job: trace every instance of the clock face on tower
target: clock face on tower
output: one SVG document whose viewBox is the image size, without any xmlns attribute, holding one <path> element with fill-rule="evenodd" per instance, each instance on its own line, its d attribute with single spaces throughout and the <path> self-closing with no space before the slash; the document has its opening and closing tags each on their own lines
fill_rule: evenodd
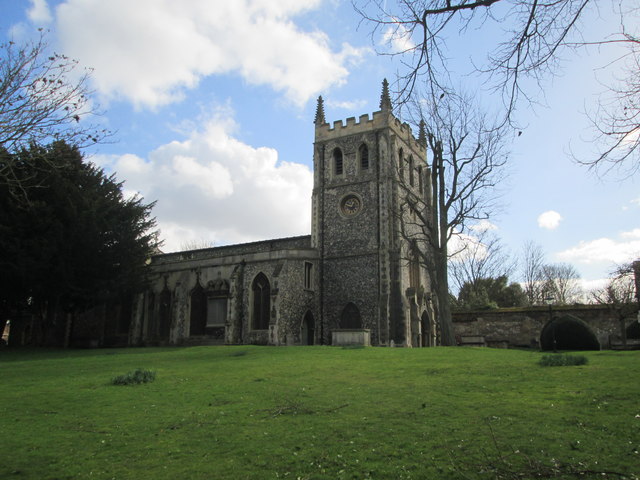
<svg viewBox="0 0 640 480">
<path fill-rule="evenodd" d="M 340 203 L 340 207 L 341 211 L 344 215 L 349 217 L 354 216 L 359 213 L 362 207 L 362 203 L 360 199 L 355 195 L 351 194 L 344 197 Z"/>
</svg>

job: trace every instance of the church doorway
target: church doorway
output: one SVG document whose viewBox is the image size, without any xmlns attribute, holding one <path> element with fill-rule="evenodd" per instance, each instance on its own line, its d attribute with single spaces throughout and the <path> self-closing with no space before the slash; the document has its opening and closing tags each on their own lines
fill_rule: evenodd
<svg viewBox="0 0 640 480">
<path fill-rule="evenodd" d="M 302 345 L 314 345 L 315 341 L 315 324 L 313 314 L 308 310 L 303 319 L 301 326 L 300 340 Z"/>
<path fill-rule="evenodd" d="M 340 329 L 362 329 L 362 323 L 360 314 L 359 310 L 356 305 L 352 303 L 348 303 L 344 308 L 341 315 L 340 322 Z"/>
</svg>

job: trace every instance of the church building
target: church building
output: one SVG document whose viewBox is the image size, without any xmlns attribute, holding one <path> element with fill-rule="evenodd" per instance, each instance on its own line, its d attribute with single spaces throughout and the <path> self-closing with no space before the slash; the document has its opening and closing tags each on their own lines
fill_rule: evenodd
<svg viewBox="0 0 640 480">
<path fill-rule="evenodd" d="M 428 253 L 426 241 L 420 235 L 419 217 L 407 205 L 429 205 L 430 174 L 426 162 L 426 143 L 423 130 L 415 139 L 408 124 L 403 124 L 392 113 L 387 83 L 385 79 L 379 111 L 330 124 L 326 122 L 322 98 L 318 99 L 313 150 L 314 184 L 312 194 L 312 226 L 310 235 L 157 255 L 151 259 L 150 289 L 135 300 L 129 344 L 154 345 L 243 344 L 282 345 L 357 344 L 380 346 L 430 346 L 438 343 L 430 275 L 420 257 Z M 408 195 L 422 200 L 415 203 L 405 201 Z"/>
</svg>

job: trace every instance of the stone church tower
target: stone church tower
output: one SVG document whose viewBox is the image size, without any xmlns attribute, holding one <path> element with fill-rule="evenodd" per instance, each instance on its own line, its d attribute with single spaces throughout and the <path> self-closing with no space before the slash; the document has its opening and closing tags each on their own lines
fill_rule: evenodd
<svg viewBox="0 0 640 480">
<path fill-rule="evenodd" d="M 392 113 L 388 85 L 385 79 L 379 109 L 371 118 L 367 115 L 334 122 L 332 126 L 326 122 L 322 97 L 318 99 L 315 121 L 314 164 L 314 188 L 312 198 L 312 247 L 318 250 L 318 313 L 323 326 L 323 343 L 331 343 L 331 332 L 337 329 L 369 329 L 372 345 L 428 346 L 434 344 L 436 336 L 429 274 L 418 258 L 416 248 L 427 249 L 424 239 L 415 229 L 416 216 L 412 216 L 405 199 L 408 194 L 419 196 L 422 205 L 427 205 L 429 184 L 424 135 L 421 131 L 420 141 L 413 136 L 409 126 L 400 122 Z"/>
</svg>

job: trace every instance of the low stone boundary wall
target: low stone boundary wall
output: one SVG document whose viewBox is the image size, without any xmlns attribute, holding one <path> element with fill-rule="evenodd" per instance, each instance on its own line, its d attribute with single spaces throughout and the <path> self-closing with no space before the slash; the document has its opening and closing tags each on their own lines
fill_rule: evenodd
<svg viewBox="0 0 640 480">
<path fill-rule="evenodd" d="M 570 314 L 582 320 L 592 329 L 599 341 L 602 348 L 610 348 L 614 344 L 619 344 L 623 342 L 623 328 L 635 320 L 635 316 L 624 320 L 624 325 L 615 309 L 605 305 L 573 305 L 565 306 L 515 308 L 460 312 L 453 313 L 454 332 L 460 343 L 463 338 L 476 337 L 484 337 L 487 346 L 531 347 L 535 348 L 539 347 L 540 334 L 544 326 L 550 319 L 559 315 Z"/>
</svg>

